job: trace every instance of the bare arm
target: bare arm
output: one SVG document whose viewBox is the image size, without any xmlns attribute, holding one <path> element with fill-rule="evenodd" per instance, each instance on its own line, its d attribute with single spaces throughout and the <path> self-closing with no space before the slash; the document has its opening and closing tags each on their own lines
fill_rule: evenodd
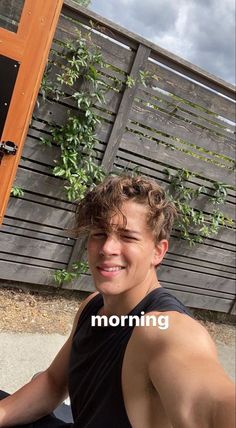
<svg viewBox="0 0 236 428">
<path fill-rule="evenodd" d="M 69 360 L 73 336 L 78 322 L 79 317 L 83 309 L 88 302 L 94 295 L 94 293 L 86 299 L 81 306 L 75 318 L 72 330 L 68 339 L 57 355 L 52 363 L 47 370 L 41 373 L 27 384 L 10 396 L 0 401 L 0 428 L 4 428 L 27 423 L 32 422 L 52 412 L 64 399 L 68 393 L 68 376 Z"/>
<path fill-rule="evenodd" d="M 235 428 L 235 409 L 234 386 L 218 362 L 216 350 L 211 338 L 202 326 L 188 317 L 179 314 L 169 313 L 170 326 L 168 330 L 149 332 L 148 344 L 149 354 L 149 375 L 152 382 L 161 397 L 162 402 L 174 428 Z"/>
</svg>

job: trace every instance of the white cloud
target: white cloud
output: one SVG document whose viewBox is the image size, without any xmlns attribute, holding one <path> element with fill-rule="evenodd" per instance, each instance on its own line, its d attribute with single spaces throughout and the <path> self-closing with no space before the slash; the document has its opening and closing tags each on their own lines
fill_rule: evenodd
<svg viewBox="0 0 236 428">
<path fill-rule="evenodd" d="M 235 80 L 235 4 L 234 0 L 226 0 L 222 1 L 216 0 L 107 0 L 92 0 L 90 8 L 101 15 L 146 38 L 160 46 L 184 58 L 214 74 L 224 79 L 233 83 Z"/>
</svg>

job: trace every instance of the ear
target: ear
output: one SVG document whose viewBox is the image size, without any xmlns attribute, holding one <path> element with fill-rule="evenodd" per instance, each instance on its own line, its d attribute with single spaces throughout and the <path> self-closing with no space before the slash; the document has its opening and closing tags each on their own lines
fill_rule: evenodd
<svg viewBox="0 0 236 428">
<path fill-rule="evenodd" d="M 153 264 L 154 266 L 158 266 L 162 261 L 165 255 L 168 250 L 169 244 L 168 245 L 168 240 L 164 239 L 163 239 L 155 246 L 154 251 L 153 260 Z"/>
</svg>

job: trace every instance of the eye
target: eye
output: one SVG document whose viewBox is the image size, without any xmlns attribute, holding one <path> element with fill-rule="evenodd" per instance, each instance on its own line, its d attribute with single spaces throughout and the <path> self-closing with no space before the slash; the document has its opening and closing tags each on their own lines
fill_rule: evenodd
<svg viewBox="0 0 236 428">
<path fill-rule="evenodd" d="M 106 237 L 106 233 L 104 232 L 93 232 L 92 234 L 91 232 L 91 237 L 93 238 L 100 239 Z"/>
<path fill-rule="evenodd" d="M 122 238 L 126 240 L 135 241 L 137 241 L 137 238 L 133 236 L 124 234 L 125 235 L 121 235 Z"/>
</svg>

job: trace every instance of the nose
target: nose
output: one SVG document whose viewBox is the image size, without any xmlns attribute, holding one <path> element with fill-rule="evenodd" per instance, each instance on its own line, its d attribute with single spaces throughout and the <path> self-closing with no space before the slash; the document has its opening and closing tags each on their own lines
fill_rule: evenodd
<svg viewBox="0 0 236 428">
<path fill-rule="evenodd" d="M 102 243 L 100 253 L 104 255 L 116 255 L 120 254 L 121 249 L 120 246 L 120 242 L 118 238 L 114 235 L 110 234 L 112 235 L 107 235 L 104 239 Z"/>
</svg>

